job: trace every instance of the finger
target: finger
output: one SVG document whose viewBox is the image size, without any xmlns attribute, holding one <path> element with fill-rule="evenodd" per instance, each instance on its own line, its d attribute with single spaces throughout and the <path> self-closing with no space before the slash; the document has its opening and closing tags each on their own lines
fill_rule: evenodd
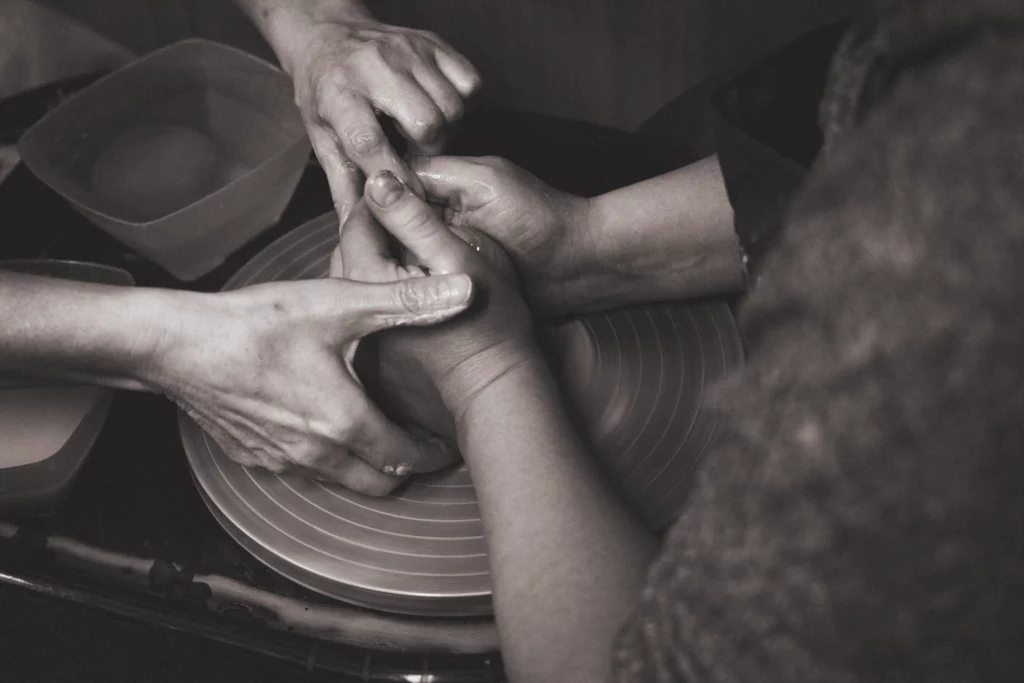
<svg viewBox="0 0 1024 683">
<path fill-rule="evenodd" d="M 432 156 L 443 153 L 447 144 L 447 133 L 442 131 L 433 142 L 426 144 L 420 144 L 414 141 L 408 141 L 407 155 L 411 157 L 428 156 Z M 422 196 L 423 192 L 414 174 L 410 173 L 410 177 L 415 181 L 414 191 Z"/>
<path fill-rule="evenodd" d="M 491 190 L 482 180 L 481 165 L 477 159 L 469 157 L 439 156 L 421 156 L 410 160 L 409 167 L 419 180 L 429 198 L 440 200 L 455 209 L 460 209 L 467 204 L 466 200 L 476 192 Z"/>
<path fill-rule="evenodd" d="M 412 72 L 415 79 L 440 110 L 449 125 L 461 119 L 464 114 L 464 105 L 461 95 L 444 75 L 438 69 L 426 64 L 418 64 L 413 67 Z"/>
<path fill-rule="evenodd" d="M 389 170 L 401 178 L 408 178 L 413 176 L 391 146 L 368 101 L 357 94 L 345 91 L 334 96 L 321 107 L 321 118 L 334 132 L 340 142 L 340 146 L 344 156 L 368 177 L 382 170 Z"/>
<path fill-rule="evenodd" d="M 337 316 L 338 343 L 348 343 L 377 331 L 401 325 L 430 325 L 452 318 L 467 308 L 472 300 L 475 288 L 469 276 L 459 274 L 416 277 L 411 277 L 388 283 L 375 283 L 343 281 L 344 287 L 338 290 L 336 300 L 323 302 L 341 313 Z"/>
<path fill-rule="evenodd" d="M 374 104 L 396 122 L 402 135 L 414 146 L 426 154 L 435 154 L 443 150 L 444 141 L 443 136 L 446 120 L 442 111 L 417 80 L 401 72 L 389 70 L 382 74 L 376 86 L 378 90 L 387 93 L 387 97 L 374 97 Z"/>
<path fill-rule="evenodd" d="M 359 168 L 340 152 L 338 139 L 329 131 L 316 123 L 307 125 L 307 129 L 313 149 L 326 175 L 335 208 L 339 216 L 339 220 L 343 223 L 354 205 L 361 195 L 362 175 Z"/>
<path fill-rule="evenodd" d="M 338 249 L 342 263 L 349 263 L 345 273 L 345 278 L 369 282 L 377 282 L 384 281 L 392 261 L 390 257 L 386 232 L 377 222 L 364 201 L 360 201 L 353 209 L 344 225 L 342 226 Z"/>
<path fill-rule="evenodd" d="M 335 262 L 341 265 L 348 263 L 347 269 L 343 267 L 332 271 L 344 273 L 339 277 L 366 282 L 392 282 L 410 277 L 423 277 L 426 273 L 414 264 L 402 263 L 392 255 L 388 234 L 368 209 L 364 201 L 360 201 L 356 206 L 342 230 L 339 245 L 332 256 L 332 270 Z"/>
<path fill-rule="evenodd" d="M 418 429 L 419 437 L 415 437 L 391 421 L 372 403 L 368 401 L 360 415 L 360 437 L 358 441 L 350 445 L 355 455 L 363 459 L 373 468 L 387 474 L 402 475 L 435 471 L 453 463 L 459 459 L 458 450 L 444 440 Z"/>
<path fill-rule="evenodd" d="M 408 475 L 389 474 L 376 469 L 364 460 L 348 453 L 339 453 L 332 456 L 326 456 L 310 466 L 294 468 L 298 472 L 314 478 L 338 484 L 357 492 L 373 496 L 382 496 L 390 493 L 407 479 Z"/>
<path fill-rule="evenodd" d="M 467 58 L 448 46 L 436 50 L 435 58 L 438 68 L 464 99 L 470 98 L 479 91 L 482 84 L 482 78 L 479 72 Z"/>
<path fill-rule="evenodd" d="M 465 243 L 447 229 L 430 205 L 411 192 L 394 176 L 385 172 L 372 177 L 367 183 L 365 192 L 368 206 L 381 225 L 397 238 L 414 257 L 416 262 L 436 273 L 463 272 L 467 257 L 472 253 Z"/>
</svg>

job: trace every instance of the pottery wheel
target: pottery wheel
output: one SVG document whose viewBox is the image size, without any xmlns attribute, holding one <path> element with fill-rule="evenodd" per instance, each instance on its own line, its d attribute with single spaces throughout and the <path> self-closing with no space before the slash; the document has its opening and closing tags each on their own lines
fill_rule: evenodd
<svg viewBox="0 0 1024 683">
<path fill-rule="evenodd" d="M 484 536 L 474 491 L 465 466 L 414 478 L 391 495 L 377 499 L 322 482 L 238 466 L 186 415 L 179 413 L 182 438 L 198 486 L 215 517 L 239 544 L 276 571 L 304 586 L 337 599 L 382 611 L 431 616 L 465 616 L 491 614 L 490 583 Z M 714 433 L 714 423 L 701 407 L 707 382 L 743 361 L 733 318 L 724 302 L 701 303 L 652 305 L 593 315 L 547 329 L 546 335 L 553 360 L 585 432 L 611 480 L 654 527 L 665 524 L 681 510 L 696 467 Z M 333 212 L 301 226 L 267 247 L 228 281 L 228 289 L 269 281 L 320 278 L 327 273 L 330 255 L 337 241 L 336 219 Z"/>
</svg>

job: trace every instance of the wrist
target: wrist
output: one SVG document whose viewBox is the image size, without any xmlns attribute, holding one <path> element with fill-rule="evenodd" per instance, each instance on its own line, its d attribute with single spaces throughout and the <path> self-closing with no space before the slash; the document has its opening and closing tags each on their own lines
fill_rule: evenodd
<svg viewBox="0 0 1024 683">
<path fill-rule="evenodd" d="M 525 377 L 547 372 L 545 361 L 538 347 L 532 342 L 522 342 L 508 341 L 494 346 L 463 361 L 448 371 L 436 383 L 443 402 L 453 417 L 457 426 L 471 411 L 473 406 L 496 394 L 505 392 L 508 385 L 520 381 Z"/>
<path fill-rule="evenodd" d="M 553 276 L 545 279 L 535 299 L 538 304 L 551 315 L 558 317 L 586 311 L 605 298 L 607 291 L 612 289 L 608 264 L 618 257 L 615 248 L 608 244 L 610 213 L 605 194 L 594 198 L 574 197 L 561 228 L 567 239 L 563 240 L 562 252 L 554 259 L 564 267 L 552 269 Z"/>
<path fill-rule="evenodd" d="M 464 456 L 470 461 L 477 449 L 468 447 L 469 443 L 479 439 L 481 433 L 491 434 L 497 424 L 510 424 L 510 420 L 525 418 L 533 423 L 537 416 L 543 416 L 544 421 L 566 421 L 561 395 L 554 377 L 546 363 L 540 357 L 531 357 L 508 369 L 463 403 L 459 412 L 453 414 L 457 443 Z"/>
<path fill-rule="evenodd" d="M 170 311 L 163 303 L 163 290 L 136 288 L 112 288 L 97 292 L 90 298 L 93 305 L 82 310 L 92 320 L 87 323 L 71 322 L 79 327 L 82 337 L 70 347 L 54 353 L 56 364 L 68 370 L 67 375 L 105 386 L 142 391 L 160 391 L 150 378 L 164 328 L 171 319 Z"/>
<path fill-rule="evenodd" d="M 135 303 L 136 317 L 140 322 L 135 349 L 128 362 L 127 372 L 146 389 L 158 393 L 167 393 L 175 388 L 179 372 L 178 365 L 174 359 L 185 349 L 195 349 L 201 345 L 202 339 L 189 339 L 190 333 L 202 336 L 210 333 L 210 329 L 200 316 L 194 315 L 201 300 L 211 295 L 180 291 L 151 289 L 137 291 L 140 295 Z"/>
</svg>

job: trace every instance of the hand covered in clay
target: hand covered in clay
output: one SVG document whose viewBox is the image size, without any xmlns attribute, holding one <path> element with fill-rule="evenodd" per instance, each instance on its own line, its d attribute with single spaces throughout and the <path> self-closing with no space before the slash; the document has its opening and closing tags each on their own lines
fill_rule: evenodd
<svg viewBox="0 0 1024 683">
<path fill-rule="evenodd" d="M 465 273 L 473 278 L 474 302 L 464 314 L 431 330 L 388 330 L 365 340 L 375 347 L 374 373 L 390 402 L 405 418 L 434 433 L 454 437 L 453 419 L 495 380 L 537 357 L 530 313 L 514 287 L 514 273 L 502 250 L 485 236 L 464 230 L 461 236 L 444 225 L 433 209 L 393 175 L 384 171 L 367 182 L 364 201 L 356 207 L 342 231 L 335 273 L 357 280 L 384 281 L 395 277 L 414 281 L 428 274 Z M 389 235 L 399 241 L 404 257 L 397 262 L 389 245 Z"/>
<path fill-rule="evenodd" d="M 589 251 L 587 226 L 590 203 L 587 199 L 556 190 L 507 160 L 494 157 L 421 157 L 413 160 L 412 165 L 429 198 L 445 204 L 444 220 L 449 226 L 473 229 L 494 238 L 509 254 L 523 279 L 524 293 L 534 311 L 555 314 L 562 312 L 563 289 L 575 278 L 579 259 Z"/>
<path fill-rule="evenodd" d="M 459 314 L 472 298 L 472 283 L 467 276 L 421 277 L 387 284 L 369 284 L 331 279 L 258 285 L 219 294 L 173 293 L 186 298 L 172 308 L 177 316 L 170 335 L 165 334 L 147 381 L 179 404 L 235 461 L 247 466 L 259 466 L 278 472 L 294 470 L 336 482 L 363 493 L 381 495 L 392 491 L 410 472 L 436 469 L 458 457 L 446 443 L 436 438 L 414 438 L 389 420 L 366 396 L 351 367 L 356 346 L 363 335 L 402 325 L 430 325 Z"/>
<path fill-rule="evenodd" d="M 390 144 L 378 120 L 378 114 L 388 115 L 409 143 L 409 151 L 418 154 L 437 154 L 444 150 L 446 127 L 462 118 L 465 100 L 474 96 L 482 82 L 479 74 L 469 61 L 434 33 L 384 24 L 373 17 L 360 2 L 307 1 L 303 2 L 269 2 L 265 15 L 253 12 L 294 83 L 296 99 L 316 154 L 326 172 L 335 204 L 342 222 L 360 196 L 364 178 L 386 168 L 420 190 L 417 181 Z"/>
</svg>

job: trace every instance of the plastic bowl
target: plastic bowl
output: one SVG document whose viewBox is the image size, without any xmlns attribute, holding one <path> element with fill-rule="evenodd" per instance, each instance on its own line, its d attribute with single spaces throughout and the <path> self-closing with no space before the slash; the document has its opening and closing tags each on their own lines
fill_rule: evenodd
<svg viewBox="0 0 1024 683">
<path fill-rule="evenodd" d="M 194 280 L 214 269 L 230 254 L 278 221 L 300 178 L 311 149 L 286 75 L 274 66 L 240 50 L 199 38 L 172 44 L 107 75 L 59 105 L 26 132 L 18 146 L 25 165 L 92 222 L 184 282 Z M 117 196 L 96 187 L 96 167 L 105 154 L 138 131 L 155 127 L 184 129 L 213 142 L 215 177 L 193 187 L 195 194 L 159 215 L 141 215 L 138 209 L 127 209 Z M 124 173 L 125 179 L 159 195 L 167 187 L 187 185 L 191 178 L 154 179 L 151 165 L 142 173 Z M 177 168 L 195 167 L 196 155 L 179 146 L 170 150 L 184 157 Z"/>
<path fill-rule="evenodd" d="M 0 377 L 0 512 L 13 512 L 21 514 L 43 514 L 52 510 L 68 492 L 104 425 L 113 399 L 113 390 L 98 386 L 55 384 L 47 380 L 34 381 L 30 378 Z M 0 269 L 92 283 L 133 286 L 133 278 L 127 271 L 99 264 L 39 259 L 0 261 Z"/>
<path fill-rule="evenodd" d="M 98 284 L 125 286 L 134 286 L 134 278 L 127 270 L 102 264 L 80 261 L 38 258 L 0 260 L 0 270 Z"/>
</svg>

